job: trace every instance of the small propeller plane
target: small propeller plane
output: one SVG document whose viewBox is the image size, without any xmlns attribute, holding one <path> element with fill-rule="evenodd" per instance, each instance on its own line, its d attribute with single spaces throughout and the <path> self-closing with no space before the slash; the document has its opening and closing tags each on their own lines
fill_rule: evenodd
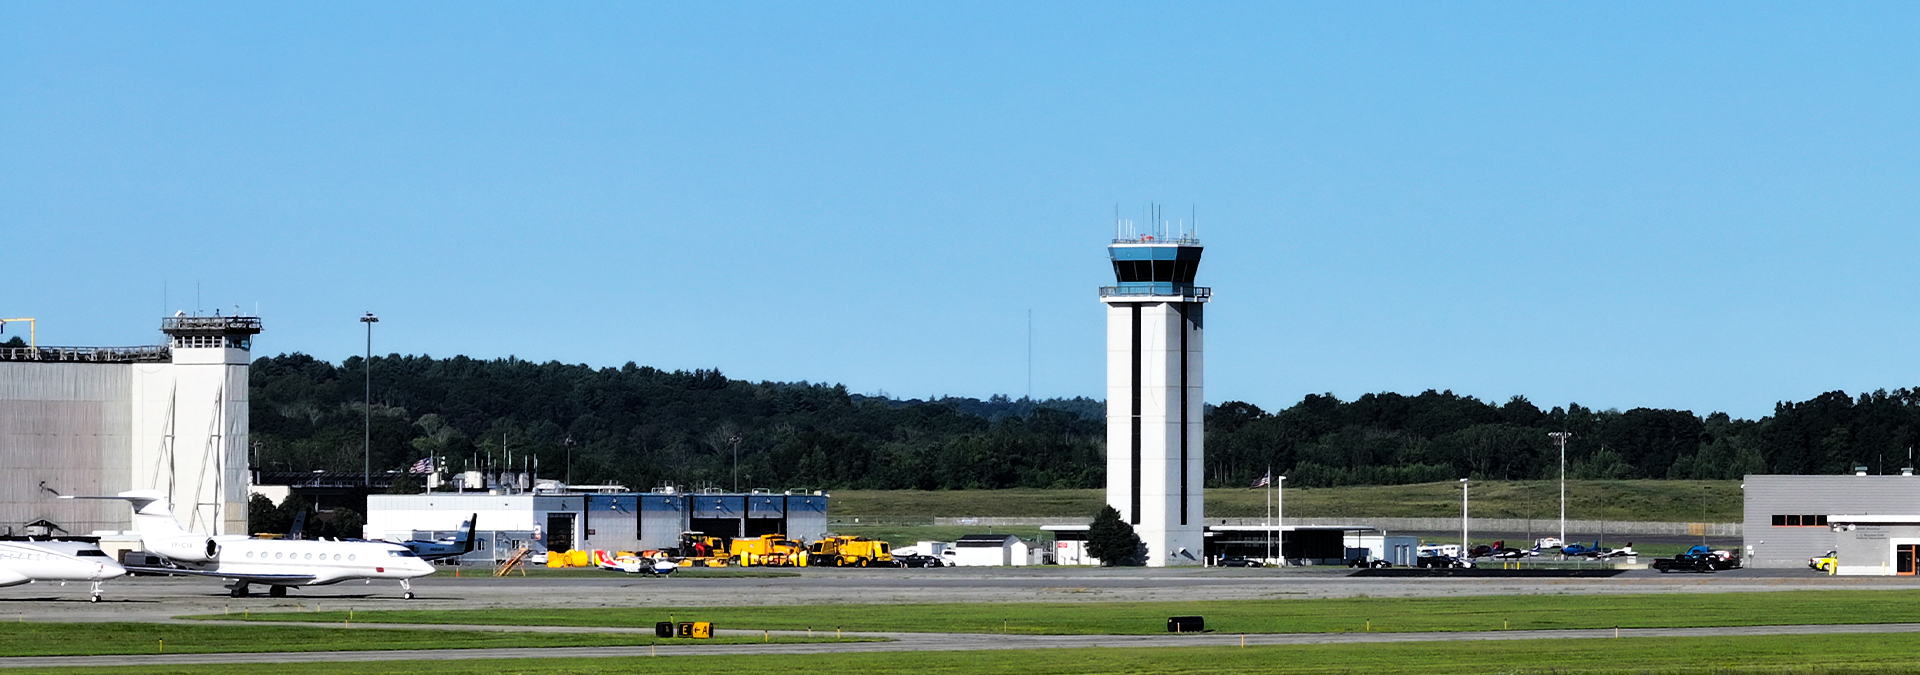
<svg viewBox="0 0 1920 675">
<path fill-rule="evenodd" d="M 399 581 L 407 600 L 414 597 L 409 580 L 434 573 L 431 564 L 399 544 L 366 541 L 257 539 L 243 535 L 209 536 L 188 532 L 178 524 L 163 493 L 153 490 L 135 490 L 108 497 L 61 497 L 65 499 L 117 499 L 130 502 L 134 510 L 134 523 L 146 550 L 180 566 L 176 567 L 133 567 L 130 571 L 219 577 L 233 582 L 229 589 L 232 597 L 248 597 L 250 584 L 268 585 L 271 597 L 284 597 L 290 587 L 329 585 L 354 580 L 392 579 Z"/>
</svg>

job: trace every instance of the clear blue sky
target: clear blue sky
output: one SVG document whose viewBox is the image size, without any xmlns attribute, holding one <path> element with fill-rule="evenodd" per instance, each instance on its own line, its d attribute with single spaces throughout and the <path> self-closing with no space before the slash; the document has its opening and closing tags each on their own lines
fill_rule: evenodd
<svg viewBox="0 0 1920 675">
<path fill-rule="evenodd" d="M 8 3 L 0 4 L 0 316 L 37 316 L 47 345 L 152 344 L 161 314 L 237 306 L 266 320 L 256 353 L 304 352 L 335 362 L 363 351 L 362 311 L 376 311 L 375 352 L 719 369 L 738 379 L 845 383 L 851 391 L 899 396 L 1027 394 L 1030 311 L 1034 396 L 1103 396 L 1103 314 L 1095 288 L 1112 280 L 1104 251 L 1116 203 L 1133 218 L 1151 201 L 1178 218 L 1197 208 L 1207 253 L 1199 281 L 1216 289 L 1208 324 L 1208 399 L 1283 408 L 1307 394 L 1449 389 L 1495 401 L 1522 394 L 1542 406 L 1667 407 L 1758 418 L 1781 400 L 1920 384 L 1914 253 L 1920 226 L 1920 4 L 982 3 L 563 3 Z"/>
</svg>

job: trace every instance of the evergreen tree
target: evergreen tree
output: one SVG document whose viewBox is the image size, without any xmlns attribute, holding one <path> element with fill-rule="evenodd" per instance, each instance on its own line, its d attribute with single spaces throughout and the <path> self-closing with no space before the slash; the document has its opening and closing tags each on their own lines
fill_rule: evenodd
<svg viewBox="0 0 1920 675">
<path fill-rule="evenodd" d="M 1088 553 L 1101 561 L 1103 566 L 1140 566 L 1145 564 L 1146 546 L 1131 526 L 1122 520 L 1118 511 L 1109 505 L 1104 507 L 1096 516 L 1089 530 Z"/>
</svg>

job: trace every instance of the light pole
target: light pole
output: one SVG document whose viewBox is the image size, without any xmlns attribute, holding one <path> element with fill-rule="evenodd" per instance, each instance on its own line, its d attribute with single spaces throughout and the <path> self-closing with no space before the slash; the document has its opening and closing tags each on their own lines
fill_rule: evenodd
<svg viewBox="0 0 1920 675">
<path fill-rule="evenodd" d="M 1283 568 L 1287 563 L 1284 554 L 1284 486 L 1285 476 L 1276 476 L 1277 531 L 1279 542 L 1279 563 Z"/>
<path fill-rule="evenodd" d="M 1549 436 L 1558 442 L 1560 454 L 1560 527 L 1559 538 L 1563 547 L 1566 545 L 1566 468 L 1565 449 L 1567 439 L 1573 435 L 1568 432 L 1550 432 Z"/>
<path fill-rule="evenodd" d="M 1468 554 L 1470 550 L 1468 546 L 1468 503 L 1469 479 L 1464 478 L 1459 479 L 1462 489 L 1461 535 L 1462 539 L 1461 550 L 1461 557 L 1465 558 Z"/>
<path fill-rule="evenodd" d="M 371 327 L 380 320 L 369 311 L 364 314 L 359 320 L 366 325 L 366 351 L 363 363 L 363 370 L 365 374 L 365 383 L 363 407 L 363 484 L 371 493 L 370 472 L 370 380 Z"/>
<path fill-rule="evenodd" d="M 729 440 L 732 446 L 733 454 L 733 490 L 735 494 L 739 493 L 739 482 L 738 462 L 739 458 L 738 449 L 741 439 L 738 435 L 734 435 Z"/>
</svg>

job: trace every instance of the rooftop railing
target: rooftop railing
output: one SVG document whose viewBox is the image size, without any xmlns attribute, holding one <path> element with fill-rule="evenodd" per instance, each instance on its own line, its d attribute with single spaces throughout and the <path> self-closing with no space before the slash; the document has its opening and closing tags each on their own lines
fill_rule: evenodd
<svg viewBox="0 0 1920 675">
<path fill-rule="evenodd" d="M 115 347 L 59 347 L 43 346 L 38 348 L 30 347 L 0 347 L 0 361 L 33 362 L 147 363 L 158 362 L 162 363 L 171 361 L 171 352 L 168 346 Z"/>
<path fill-rule="evenodd" d="M 163 318 L 162 331 L 256 332 L 261 332 L 261 319 L 257 317 L 236 316 L 192 317 L 179 316 Z"/>
<path fill-rule="evenodd" d="M 1133 286 L 1102 286 L 1100 290 L 1100 297 L 1168 297 L 1198 299 L 1204 300 L 1211 297 L 1211 287 L 1180 287 L 1171 289 Z"/>
<path fill-rule="evenodd" d="M 1142 235 L 1136 237 L 1112 239 L 1112 244 L 1156 244 L 1167 245 L 1200 246 L 1200 241 L 1197 237 L 1187 236 L 1162 238 L 1149 235 Z"/>
</svg>

